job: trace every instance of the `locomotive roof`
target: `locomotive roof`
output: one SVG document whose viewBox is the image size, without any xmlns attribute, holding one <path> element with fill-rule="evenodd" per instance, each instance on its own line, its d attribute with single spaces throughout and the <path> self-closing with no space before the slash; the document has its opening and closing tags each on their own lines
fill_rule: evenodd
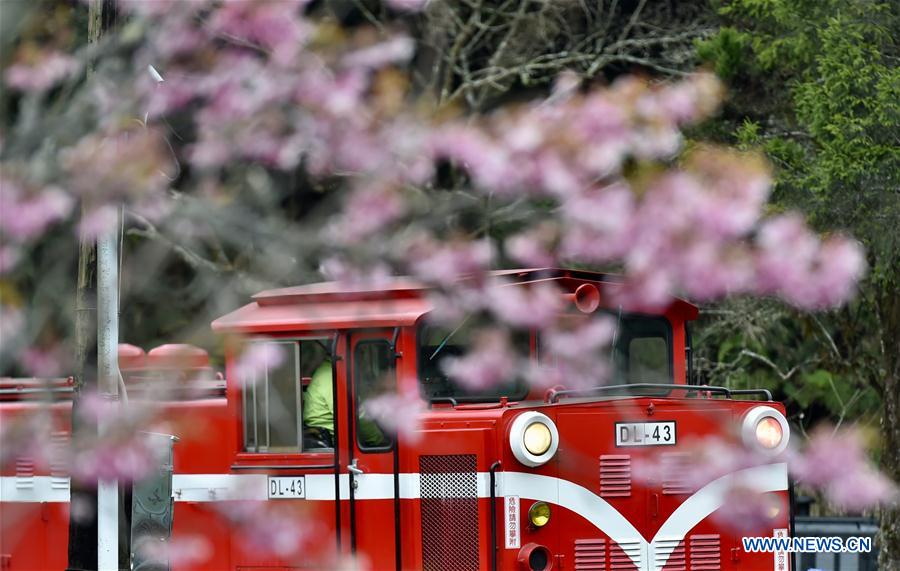
<svg viewBox="0 0 900 571">
<path fill-rule="evenodd" d="M 249 333 L 321 330 L 365 327 L 387 327 L 411 325 L 433 308 L 427 297 L 428 285 L 409 277 L 398 277 L 385 282 L 366 284 L 350 284 L 342 282 L 324 282 L 262 291 L 252 297 L 252 302 L 212 322 L 213 330 Z M 518 284 L 552 281 L 564 286 L 569 282 L 577 283 L 587 281 L 610 284 L 621 283 L 618 276 L 596 272 L 550 268 L 504 270 L 491 272 L 492 276 L 506 278 Z M 674 305 L 686 320 L 696 318 L 697 308 L 684 300 L 673 299 Z"/>
</svg>

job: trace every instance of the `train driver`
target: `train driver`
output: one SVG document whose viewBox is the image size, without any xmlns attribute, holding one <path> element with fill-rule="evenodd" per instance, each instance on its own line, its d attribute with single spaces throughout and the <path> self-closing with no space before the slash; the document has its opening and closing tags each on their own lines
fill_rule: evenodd
<svg viewBox="0 0 900 571">
<path fill-rule="evenodd" d="M 334 448 L 334 403 L 332 387 L 332 364 L 330 356 L 326 355 L 323 361 L 314 372 L 305 394 L 303 410 L 304 430 L 304 440 L 313 442 L 312 447 Z M 387 442 L 384 434 L 374 421 L 360 416 L 358 424 L 361 442 L 367 446 L 380 446 Z"/>
</svg>

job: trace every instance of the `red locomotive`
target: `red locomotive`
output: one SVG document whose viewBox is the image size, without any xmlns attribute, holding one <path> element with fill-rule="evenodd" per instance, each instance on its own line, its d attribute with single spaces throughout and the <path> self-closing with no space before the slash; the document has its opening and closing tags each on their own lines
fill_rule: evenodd
<svg viewBox="0 0 900 571">
<path fill-rule="evenodd" d="M 690 345 L 687 324 L 698 315 L 696 306 L 675 299 L 664 313 L 618 313 L 615 382 L 596 389 L 538 391 L 516 381 L 489 391 L 470 391 L 448 379 L 439 365 L 442 358 L 466 351 L 466 327 L 447 332 L 425 321 L 431 307 L 422 285 L 401 279 L 375 291 L 325 283 L 261 292 L 251 303 L 213 322 L 213 330 L 251 344 L 274 344 L 288 356 L 250 379 L 241 378 L 237 346 L 226 357 L 226 381 L 206 380 L 200 390 L 163 404 L 180 440 L 174 447 L 174 538 L 201 533 L 214 546 L 202 569 L 319 569 L 331 555 L 357 554 L 375 570 L 651 570 L 788 569 L 782 555 L 743 552 L 739 535 L 719 526 L 712 517 L 726 499 L 725 487 L 736 482 L 773 500 L 772 527 L 758 534 L 788 533 L 790 513 L 786 465 L 778 462 L 734 472 L 695 489 L 684 478 L 683 448 L 705 436 L 718 435 L 777 453 L 786 447 L 789 433 L 782 406 L 763 391 L 740 391 L 689 385 Z M 2 471 L 2 528 L 0 540 L 4 569 L 63 569 L 66 565 L 69 493 L 67 475 L 20 459 Z M 307 558 L 265 558 L 246 548 L 221 511 L 209 509 L 211 502 L 277 502 L 316 526 L 316 540 Z M 417 440 L 383 433 L 371 439 L 361 401 L 389 385 L 402 391 L 416 390 L 428 404 Z M 589 312 L 609 310 L 599 293 L 612 278 L 587 271 L 523 270 L 503 274 L 520 288 L 550 282 L 570 294 L 572 319 L 586 319 Z M 325 360 L 331 360 L 332 430 L 307 423 L 305 401 Z M 4 387 L 0 413 L 5 424 L 45 407 L 29 401 L 22 388 Z M 650 452 L 672 460 L 657 482 L 633 478 L 632 467 Z M 552 363 L 533 332 L 523 341 L 537 362 Z M 70 405 L 64 400 L 50 406 L 65 439 Z M 131 362 L 123 356 L 122 369 L 144 367 L 140 350 L 131 349 Z M 736 392 L 763 396 L 762 400 L 735 400 Z M 197 370 L 208 368 L 203 355 L 195 355 Z"/>
</svg>

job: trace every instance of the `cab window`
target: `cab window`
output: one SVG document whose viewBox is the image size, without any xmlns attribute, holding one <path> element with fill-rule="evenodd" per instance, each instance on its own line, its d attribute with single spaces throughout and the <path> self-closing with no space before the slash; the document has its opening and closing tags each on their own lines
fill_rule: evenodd
<svg viewBox="0 0 900 571">
<path fill-rule="evenodd" d="M 243 403 L 244 450 L 248 452 L 271 453 L 299 453 L 331 450 L 333 446 L 333 407 L 330 353 L 327 349 L 330 339 L 305 339 L 301 340 L 255 341 L 244 349 L 262 357 L 262 361 L 249 368 L 241 379 Z"/>
<path fill-rule="evenodd" d="M 365 404 L 367 400 L 396 392 L 395 358 L 390 343 L 384 340 L 359 341 L 354 352 L 354 380 L 356 399 L 356 416 L 357 426 L 356 435 L 359 448 L 363 451 L 389 450 L 393 443 L 393 436 L 382 429 L 365 411 Z"/>
<path fill-rule="evenodd" d="M 476 331 L 475 323 L 468 319 L 456 328 L 448 328 L 426 323 L 420 326 L 418 332 L 418 368 L 420 393 L 426 401 L 442 398 L 452 398 L 458 401 L 493 401 L 505 396 L 513 400 L 523 399 L 526 395 L 528 388 L 523 379 L 512 378 L 504 384 L 479 390 L 462 386 L 449 377 L 443 368 L 448 358 L 464 356 L 471 348 L 473 335 Z M 521 356 L 529 356 L 530 336 L 527 332 L 516 332 L 512 337 L 514 351 Z"/>
<path fill-rule="evenodd" d="M 671 339 L 671 326 L 664 317 L 629 314 L 618 318 L 617 340 L 613 355 L 615 376 L 612 380 L 614 384 L 628 384 L 643 383 L 668 384 L 673 382 Z"/>
<path fill-rule="evenodd" d="M 659 384 L 669 384 L 673 382 L 672 359 L 672 336 L 670 323 L 664 317 L 635 314 L 620 314 L 604 310 L 602 311 L 616 320 L 615 346 L 602 348 L 604 358 L 610 362 L 613 375 L 605 384 L 611 385 L 644 383 Z M 540 350 L 539 354 L 542 365 L 552 368 L 556 366 L 556 356 Z"/>
</svg>

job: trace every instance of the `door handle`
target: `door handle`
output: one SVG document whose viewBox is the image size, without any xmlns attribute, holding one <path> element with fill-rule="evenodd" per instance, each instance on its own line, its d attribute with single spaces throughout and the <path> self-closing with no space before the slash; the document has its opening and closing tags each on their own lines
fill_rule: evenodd
<svg viewBox="0 0 900 571">
<path fill-rule="evenodd" d="M 349 472 L 355 475 L 361 475 L 365 472 L 360 468 L 359 468 L 357 464 L 358 460 L 354 459 L 348 466 L 347 468 Z"/>
</svg>

